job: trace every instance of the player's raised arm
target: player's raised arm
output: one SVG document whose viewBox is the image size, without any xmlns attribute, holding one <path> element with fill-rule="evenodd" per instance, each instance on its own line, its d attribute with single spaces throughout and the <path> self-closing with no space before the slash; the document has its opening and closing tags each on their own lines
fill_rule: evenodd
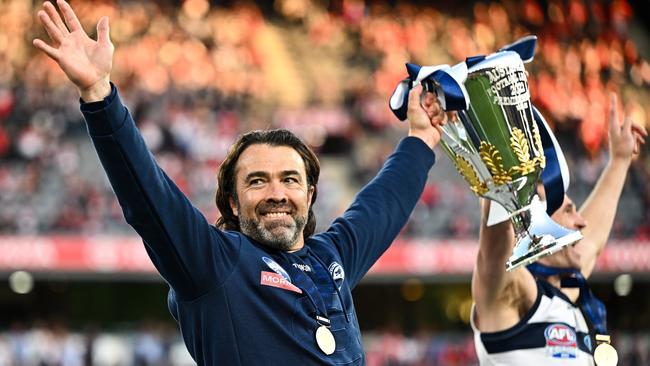
<svg viewBox="0 0 650 366">
<path fill-rule="evenodd" d="M 108 17 L 102 17 L 97 24 L 97 40 L 91 39 L 82 27 L 74 11 L 66 1 L 58 0 L 57 4 L 62 14 L 59 14 L 51 2 L 44 2 L 43 9 L 38 11 L 37 16 L 44 27 L 50 39 L 49 43 L 39 39 L 34 39 L 33 44 L 56 62 L 67 76 L 78 88 L 82 99 L 86 102 L 99 101 L 110 94 L 111 88 L 109 83 L 114 49 L 109 36 L 109 24 Z"/>
<path fill-rule="evenodd" d="M 607 243 L 615 217 L 619 200 L 632 159 L 639 151 L 640 147 L 645 141 L 647 134 L 646 130 L 636 125 L 627 117 L 621 125 L 617 112 L 617 95 L 611 94 L 609 136 L 609 160 L 596 185 L 580 209 L 580 213 L 587 223 L 586 227 L 581 230 L 584 237 L 577 245 L 581 253 L 582 266 L 581 271 L 585 277 L 589 277 L 592 272 L 598 256 Z"/>
<path fill-rule="evenodd" d="M 515 325 L 520 319 L 521 314 L 529 309 L 533 303 L 537 294 L 535 282 L 533 278 L 525 268 L 517 268 L 507 273 L 505 264 L 512 251 L 515 241 L 514 231 L 510 220 L 491 226 L 486 226 L 491 201 L 483 199 L 481 203 L 481 224 L 479 236 L 479 249 L 473 273 L 471 287 L 476 313 L 476 325 L 483 332 L 499 331 Z"/>
<path fill-rule="evenodd" d="M 142 238 L 148 253 L 154 265 L 180 298 L 187 299 L 196 297 L 220 282 L 237 259 L 237 241 L 223 241 L 224 233 L 215 229 L 191 203 L 183 193 L 156 163 L 127 108 L 122 103 L 116 88 L 109 83 L 114 48 L 110 41 L 108 18 L 103 16 L 97 24 L 98 40 L 92 40 L 83 29 L 74 11 L 66 1 L 57 0 L 58 10 L 47 1 L 37 15 L 50 38 L 50 43 L 37 39 L 32 43 L 55 61 L 79 90 L 82 100 L 81 109 L 98 156 L 119 202 L 126 220 Z"/>
<path fill-rule="evenodd" d="M 335 220 L 325 235 L 330 235 L 345 259 L 343 264 L 349 282 L 353 287 L 391 244 L 404 226 L 412 212 L 425 186 L 428 174 L 435 161 L 433 149 L 440 139 L 440 127 L 446 122 L 446 117 L 440 104 L 432 93 L 426 92 L 418 84 L 409 95 L 408 120 L 408 136 L 400 142 L 393 153 L 387 159 L 379 173 L 356 195 L 355 199 L 343 215 Z"/>
</svg>

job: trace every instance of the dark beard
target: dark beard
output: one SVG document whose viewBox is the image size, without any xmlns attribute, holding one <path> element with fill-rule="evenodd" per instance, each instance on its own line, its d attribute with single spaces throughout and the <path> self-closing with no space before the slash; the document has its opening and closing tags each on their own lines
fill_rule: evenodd
<svg viewBox="0 0 650 366">
<path fill-rule="evenodd" d="M 268 227 L 254 217 L 250 218 L 240 216 L 239 220 L 241 232 L 256 241 L 266 246 L 276 250 L 287 251 L 291 250 L 297 242 L 306 224 L 307 217 L 291 214 L 294 223 L 289 226 L 282 223 L 272 223 Z M 271 232 L 278 227 L 282 227 L 289 228 L 292 232 L 278 235 Z M 238 204 L 238 210 L 241 211 Z"/>
</svg>

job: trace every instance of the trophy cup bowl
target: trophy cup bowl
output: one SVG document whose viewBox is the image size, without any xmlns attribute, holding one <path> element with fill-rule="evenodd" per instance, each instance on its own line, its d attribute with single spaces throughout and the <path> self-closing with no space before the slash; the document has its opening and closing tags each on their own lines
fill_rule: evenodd
<svg viewBox="0 0 650 366">
<path fill-rule="evenodd" d="M 546 212 L 545 207 L 536 194 L 537 186 L 546 163 L 540 132 L 534 117 L 524 64 L 519 55 L 511 51 L 501 51 L 487 57 L 467 70 L 467 78 L 464 83 L 470 101 L 469 108 L 457 112 L 459 119 L 452 120 L 445 124 L 440 144 L 475 194 L 497 203 L 504 208 L 515 229 L 516 241 L 513 253 L 505 265 L 508 271 L 533 262 L 581 239 L 581 232 L 567 229 L 554 222 Z M 435 88 L 432 80 L 425 80 L 425 88 Z"/>
</svg>

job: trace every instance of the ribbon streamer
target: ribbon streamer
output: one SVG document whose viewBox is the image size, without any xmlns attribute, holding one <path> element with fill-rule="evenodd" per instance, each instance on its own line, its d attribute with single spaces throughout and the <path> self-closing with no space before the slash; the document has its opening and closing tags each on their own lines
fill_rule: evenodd
<svg viewBox="0 0 650 366">
<path fill-rule="evenodd" d="M 394 114 L 402 121 L 406 120 L 407 116 L 409 94 L 411 89 L 419 83 L 431 83 L 434 88 L 440 102 L 445 111 L 456 110 L 466 110 L 469 106 L 469 98 L 466 90 L 464 86 L 464 82 L 467 76 L 467 67 L 465 63 L 460 63 L 451 68 L 449 65 L 427 66 L 423 66 L 407 63 L 406 68 L 409 76 L 400 82 L 397 86 L 390 99 L 390 107 Z"/>
<path fill-rule="evenodd" d="M 568 189 L 570 181 L 570 177 L 567 163 L 561 148 L 553 133 L 541 113 L 533 105 L 533 113 L 535 121 L 538 125 L 546 159 L 546 166 L 542 173 L 542 181 L 545 189 L 547 206 L 546 211 L 550 217 L 561 206 L 564 200 L 564 194 Z"/>
</svg>

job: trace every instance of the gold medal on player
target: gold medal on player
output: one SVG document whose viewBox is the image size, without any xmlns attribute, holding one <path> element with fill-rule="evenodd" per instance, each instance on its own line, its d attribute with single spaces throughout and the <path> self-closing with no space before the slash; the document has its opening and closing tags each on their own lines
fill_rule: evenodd
<svg viewBox="0 0 650 366">
<path fill-rule="evenodd" d="M 317 329 L 315 334 L 316 342 L 321 351 L 327 355 L 330 355 L 334 353 L 336 346 L 336 342 L 334 337 L 331 331 L 324 325 L 320 325 Z"/>
<path fill-rule="evenodd" d="M 598 345 L 595 350 L 594 355 L 594 359 L 597 366 L 616 366 L 618 362 L 618 357 L 617 352 L 611 344 L 610 336 L 606 335 L 602 335 L 598 334 L 596 337 L 596 341 Z"/>
</svg>

